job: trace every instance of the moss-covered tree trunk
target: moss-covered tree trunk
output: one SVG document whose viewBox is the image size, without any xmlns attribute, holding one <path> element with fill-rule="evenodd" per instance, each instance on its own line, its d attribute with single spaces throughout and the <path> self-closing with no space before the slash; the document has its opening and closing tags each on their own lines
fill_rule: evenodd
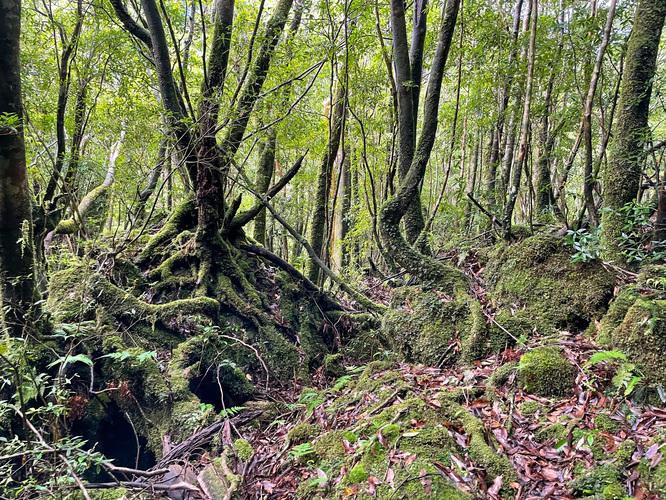
<svg viewBox="0 0 666 500">
<path fill-rule="evenodd" d="M 344 85 L 340 84 L 334 96 L 333 108 L 330 121 L 328 146 L 319 168 L 309 240 L 311 245 L 321 260 L 325 260 L 324 236 L 326 232 L 329 194 L 330 196 L 332 169 L 338 152 L 345 120 L 346 98 L 346 90 Z M 307 276 L 314 284 L 319 282 L 320 269 L 314 260 L 309 260 L 307 270 Z"/>
<path fill-rule="evenodd" d="M 518 154 L 516 161 L 513 167 L 509 189 L 509 197 L 506 204 L 503 216 L 502 226 L 505 240 L 511 238 L 511 230 L 512 218 L 521 183 L 523 164 L 526 160 L 530 130 L 530 112 L 534 71 L 535 51 L 538 14 L 538 9 L 537 0 L 532 0 L 530 6 L 526 12 L 523 25 L 523 31 L 527 31 L 530 19 L 531 21 L 529 44 L 527 55 L 527 74 L 525 88 L 525 96 L 523 104 L 523 111 L 521 125 L 521 130 Z"/>
<path fill-rule="evenodd" d="M 625 68 L 623 73 L 618 107 L 617 126 L 609 157 L 609 163 L 604 175 L 604 209 L 601 236 L 605 249 L 603 256 L 619 265 L 626 264 L 626 259 L 622 254 L 620 239 L 624 226 L 628 221 L 625 214 L 618 210 L 636 199 L 640 183 L 645 143 L 648 137 L 648 114 L 660 38 L 666 16 L 666 0 L 641 0 L 636 9 L 633 30 L 628 43 Z"/>
<path fill-rule="evenodd" d="M 272 128 L 268 130 L 267 137 L 259 161 L 255 184 L 255 188 L 259 194 L 265 195 L 269 188 L 274 171 L 275 161 L 276 144 L 277 138 L 275 129 Z M 253 235 L 255 240 L 262 245 L 265 245 L 266 229 L 266 208 L 262 207 L 254 220 L 254 228 Z"/>
<path fill-rule="evenodd" d="M 20 336 L 33 306 L 36 292 L 34 274 L 33 235 L 31 196 L 28 180 L 23 132 L 23 115 L 20 72 L 20 46 L 21 0 L 0 0 L 0 67 L 3 73 L 0 83 L 0 116 L 14 117 L 16 121 L 11 129 L 0 121 L 0 262 L 2 301 L 3 308 L 2 327 L 7 328 L 12 335 Z"/>
<path fill-rule="evenodd" d="M 445 270 L 410 246 L 400 232 L 400 223 L 418 193 L 425 174 L 437 131 L 440 94 L 444 70 L 452 40 L 459 8 L 459 0 L 449 0 L 446 5 L 442 24 L 439 30 L 437 43 L 431 67 L 429 83 L 424 106 L 423 128 L 409 169 L 395 196 L 388 200 L 382 207 L 379 214 L 379 225 L 381 237 L 390 255 L 402 266 L 425 281 L 436 281 L 445 280 Z M 399 66 L 409 65 L 408 52 L 404 23 L 404 3 L 395 0 L 392 4 L 392 16 L 394 32 L 394 45 L 396 72 L 405 70 Z M 411 106 L 411 100 L 401 100 L 401 120 L 409 109 L 402 106 Z"/>
</svg>

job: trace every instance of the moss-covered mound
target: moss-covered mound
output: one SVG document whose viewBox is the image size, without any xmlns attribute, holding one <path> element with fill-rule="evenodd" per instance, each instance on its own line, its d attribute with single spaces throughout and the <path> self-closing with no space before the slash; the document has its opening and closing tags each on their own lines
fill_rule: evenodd
<svg viewBox="0 0 666 500">
<path fill-rule="evenodd" d="M 561 350 L 554 347 L 540 347 L 524 354 L 518 366 L 517 375 L 517 382 L 526 392 L 543 397 L 561 397 L 571 395 L 575 374 L 574 368 L 569 361 L 564 358 Z"/>
<path fill-rule="evenodd" d="M 487 353 L 491 345 L 486 319 L 478 301 L 468 296 L 466 292 L 459 291 L 452 296 L 441 291 L 412 286 L 398 289 L 394 291 L 389 308 L 382 321 L 382 331 L 389 346 L 403 359 L 407 361 L 440 366 L 458 359 L 472 360 L 479 359 Z M 506 335 L 499 331 L 492 346 L 502 348 Z"/>
<path fill-rule="evenodd" d="M 485 274 L 496 305 L 525 305 L 533 318 L 538 319 L 537 328 L 545 333 L 554 328 L 583 329 L 593 320 L 600 319 L 606 310 L 615 285 L 615 278 L 597 261 L 572 263 L 572 254 L 562 238 L 552 234 L 540 234 L 508 247 L 501 242 L 490 255 Z"/>
<path fill-rule="evenodd" d="M 666 300 L 643 298 L 637 298 L 628 310 L 621 323 L 611 332 L 611 339 L 614 346 L 625 354 L 631 362 L 639 363 L 646 378 L 645 382 L 660 383 L 666 383 Z"/>
<path fill-rule="evenodd" d="M 388 362 L 373 362 L 357 377 L 344 376 L 330 391 L 304 390 L 300 398 L 306 408 L 302 419 L 288 433 L 289 453 L 295 466 L 303 468 L 304 477 L 296 492 L 297 498 L 339 498 L 353 494 L 358 499 L 429 499 L 464 500 L 473 498 L 473 484 L 459 490 L 446 473 L 469 475 L 462 465 L 464 460 L 471 460 L 490 484 L 500 475 L 503 479 L 503 492 L 510 495 L 514 491 L 510 484 L 519 478 L 510 461 L 498 450 L 500 446 L 486 430 L 483 423 L 459 403 L 456 391 L 442 392 L 440 384 L 427 391 L 413 379 L 428 379 L 427 369 L 413 371 L 408 365 L 395 366 Z"/>
</svg>

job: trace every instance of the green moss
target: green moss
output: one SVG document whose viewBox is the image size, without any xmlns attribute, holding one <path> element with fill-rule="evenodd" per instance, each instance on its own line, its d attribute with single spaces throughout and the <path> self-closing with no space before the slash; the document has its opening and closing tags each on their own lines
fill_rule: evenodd
<svg viewBox="0 0 666 500">
<path fill-rule="evenodd" d="M 615 299 L 610 304 L 608 311 L 600 321 L 597 335 L 595 340 L 598 345 L 605 346 L 611 346 L 612 342 L 612 333 L 623 321 L 628 311 L 635 302 L 639 296 L 638 288 L 634 287 L 630 287 L 621 291 Z"/>
<path fill-rule="evenodd" d="M 318 457 L 322 459 L 339 459 L 345 456 L 345 450 L 343 444 L 343 440 L 347 439 L 350 443 L 354 441 L 349 441 L 348 437 L 356 437 L 353 433 L 343 430 L 336 431 L 332 431 L 322 435 L 314 443 L 314 450 Z"/>
<path fill-rule="evenodd" d="M 604 500 L 622 500 L 626 495 L 626 490 L 620 483 L 614 483 L 607 486 L 603 489 L 602 495 Z"/>
<path fill-rule="evenodd" d="M 647 265 L 642 267 L 637 277 L 636 281 L 638 285 L 644 287 L 656 290 L 666 290 L 666 266 L 656 265 Z"/>
<path fill-rule="evenodd" d="M 568 428 L 560 423 L 556 423 L 548 426 L 543 426 L 537 431 L 535 435 L 535 439 L 540 442 L 546 441 L 550 439 L 554 439 L 556 441 L 563 439 L 568 435 Z"/>
<path fill-rule="evenodd" d="M 304 423 L 298 425 L 293 428 L 288 432 L 287 437 L 290 445 L 295 444 L 306 442 L 320 434 L 323 428 L 319 425 L 315 425 Z"/>
<path fill-rule="evenodd" d="M 493 294 L 496 304 L 526 304 L 528 313 L 538 320 L 536 326 L 540 333 L 549 333 L 555 328 L 582 329 L 591 321 L 602 318 L 615 286 L 615 277 L 607 271 L 599 261 L 571 263 L 571 249 L 565 246 L 563 238 L 550 234 L 542 233 L 510 246 L 499 244 L 491 255 L 485 273 L 490 290 Z"/>
<path fill-rule="evenodd" d="M 606 487 L 620 482 L 620 474 L 618 470 L 611 466 L 607 465 L 599 465 L 585 471 L 583 475 L 576 477 L 572 484 L 572 489 L 574 494 L 601 494 Z"/>
<path fill-rule="evenodd" d="M 560 350 L 552 347 L 539 347 L 525 354 L 521 359 L 518 368 L 517 382 L 526 392 L 544 397 L 561 397 L 571 394 L 575 375 L 574 367 L 563 357 Z"/>
<path fill-rule="evenodd" d="M 621 324 L 611 333 L 611 338 L 616 348 L 626 354 L 632 362 L 639 363 L 644 374 L 646 383 L 666 383 L 666 334 L 666 300 L 652 300 L 648 298 L 638 298 L 629 309 Z"/>
<path fill-rule="evenodd" d="M 324 369 L 324 374 L 329 377 L 334 378 L 338 378 L 344 376 L 346 373 L 345 367 L 342 364 L 343 358 L 342 354 L 329 354 L 325 356 L 323 365 Z"/>
<path fill-rule="evenodd" d="M 368 474 L 363 464 L 362 463 L 358 463 L 351 469 L 348 475 L 348 479 L 350 483 L 354 484 L 363 482 L 367 480 Z"/>
<path fill-rule="evenodd" d="M 620 429 L 620 425 L 618 421 L 611 419 L 609 415 L 605 414 L 599 414 L 594 417 L 594 424 L 598 430 L 605 431 L 611 433 L 616 433 Z"/>
<path fill-rule="evenodd" d="M 250 459 L 254 453 L 254 450 L 250 444 L 246 439 L 240 439 L 236 440 L 233 444 L 234 449 L 240 459 L 246 461 Z"/>
<path fill-rule="evenodd" d="M 538 322 L 529 317 L 528 313 L 522 310 L 514 311 L 502 309 L 495 316 L 496 323 L 491 324 L 490 337 L 491 352 L 500 352 L 509 347 L 515 345 L 515 338 L 530 338 Z M 507 330 L 512 336 L 503 331 Z"/>
<path fill-rule="evenodd" d="M 433 365 L 454 361 L 456 357 L 450 348 L 450 341 L 457 336 L 461 341 L 463 359 L 469 360 L 477 359 L 486 353 L 488 346 L 488 336 L 485 319 L 478 301 L 471 299 L 465 291 L 461 291 L 452 296 L 438 290 L 430 290 L 412 286 L 399 288 L 393 292 L 389 309 L 382 318 L 382 331 L 388 345 L 404 360 Z"/>
<path fill-rule="evenodd" d="M 636 451 L 637 445 L 633 440 L 628 439 L 622 442 L 621 442 L 613 456 L 616 460 L 615 465 L 620 469 L 624 469 L 632 460 L 632 454 Z"/>
<path fill-rule="evenodd" d="M 541 411 L 542 415 L 544 413 L 543 409 L 543 405 L 536 401 L 531 400 L 527 400 L 520 404 L 518 408 L 520 412 L 523 416 L 528 417 L 535 415 L 537 412 Z"/>
</svg>

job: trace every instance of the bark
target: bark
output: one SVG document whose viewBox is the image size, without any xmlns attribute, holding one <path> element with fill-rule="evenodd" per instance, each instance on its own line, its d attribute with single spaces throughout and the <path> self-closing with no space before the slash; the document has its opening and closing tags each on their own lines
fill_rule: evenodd
<svg viewBox="0 0 666 500">
<path fill-rule="evenodd" d="M 419 141 L 408 172 L 404 180 L 400 185 L 395 196 L 388 200 L 381 208 L 379 218 L 380 233 L 387 249 L 394 259 L 411 273 L 426 281 L 437 281 L 445 279 L 446 270 L 435 262 L 425 257 L 409 245 L 400 232 L 399 225 L 414 198 L 418 194 L 420 185 L 423 180 L 434 142 L 438 124 L 437 118 L 444 70 L 453 36 L 460 2 L 456 0 L 449 0 L 446 5 L 442 25 L 439 30 L 437 43 L 431 67 L 428 89 L 425 98 L 423 126 Z M 405 70 L 398 65 L 407 63 L 405 59 L 396 55 L 396 73 L 402 74 Z M 400 18 L 394 15 L 394 29 L 399 32 L 404 28 L 397 25 Z M 394 38 L 394 46 L 398 52 L 406 51 L 406 47 L 400 48 Z M 395 8 L 394 1 L 391 6 Z"/>
<path fill-rule="evenodd" d="M 395 75 L 398 100 L 398 122 L 399 136 L 398 177 L 399 183 L 404 182 L 413 160 L 416 143 L 416 133 L 420 87 L 423 62 L 423 50 L 425 39 L 427 15 L 427 2 L 423 0 L 415 2 L 415 8 L 411 52 L 408 45 L 407 38 L 405 14 L 405 6 L 403 0 L 391 0 L 391 23 L 393 31 L 393 40 Z M 409 243 L 413 244 L 418 238 L 425 226 L 420 196 L 420 185 L 418 191 L 411 202 L 407 212 L 404 216 L 405 234 Z"/>
<path fill-rule="evenodd" d="M 145 44 L 148 48 L 152 50 L 152 42 L 150 33 L 136 22 L 129 13 L 122 0 L 109 0 L 119 20 L 127 31 Z"/>
<path fill-rule="evenodd" d="M 583 190 L 585 199 L 585 204 L 591 221 L 594 225 L 598 225 L 598 216 L 593 193 L 594 184 L 596 180 L 593 175 L 592 140 L 592 112 L 595 95 L 604 57 L 610 38 L 615 11 L 616 4 L 616 0 L 611 0 L 601 45 L 598 51 L 594 66 L 584 107 L 583 123 L 585 152 L 585 161 Z"/>
<path fill-rule="evenodd" d="M 487 187 L 488 196 L 489 196 L 494 205 L 496 198 L 496 173 L 500 160 L 500 147 L 504 130 L 505 117 L 510 97 L 510 91 L 513 81 L 513 64 L 517 54 L 517 41 L 519 33 L 523 0 L 517 0 L 514 10 L 514 22 L 512 28 L 512 48 L 509 54 L 507 68 L 507 74 L 504 86 L 501 90 L 499 98 L 499 106 L 497 120 L 493 135 L 488 162 Z"/>
<path fill-rule="evenodd" d="M 619 244 L 623 226 L 629 221 L 619 210 L 624 206 L 635 201 L 639 187 L 645 152 L 645 143 L 649 136 L 648 119 L 650 100 L 660 38 L 666 16 L 666 0 L 641 0 L 636 9 L 633 29 L 628 43 L 625 68 L 623 74 L 618 106 L 617 127 L 609 157 L 609 163 L 604 176 L 604 209 L 601 236 L 605 249 L 603 256 L 606 260 L 612 260 L 618 265 L 624 265 L 626 261 Z"/>
<path fill-rule="evenodd" d="M 120 148 L 124 139 L 125 131 L 123 130 L 120 134 L 119 140 L 112 145 L 109 160 L 109 164 L 104 181 L 98 186 L 89 192 L 81 201 L 70 219 L 60 221 L 54 230 L 54 234 L 73 234 L 83 227 L 83 218 L 94 202 L 102 197 L 109 189 L 115 179 L 115 164 L 120 152 Z"/>
<path fill-rule="evenodd" d="M 28 180 L 23 132 L 23 118 L 20 71 L 21 0 L 0 0 L 0 66 L 3 70 L 3 75 L 0 79 L 0 115 L 5 113 L 18 117 L 18 125 L 15 130 L 0 127 L 0 254 L 1 290 L 3 310 L 2 317 L 2 327 L 8 329 L 10 335 L 20 337 L 25 327 L 36 312 L 34 306 L 36 291 L 34 272 L 33 235 L 31 196 Z"/>
<path fill-rule="evenodd" d="M 521 131 L 518 155 L 515 163 L 513 167 L 509 197 L 503 218 L 503 225 L 504 238 L 508 240 L 511 236 L 511 227 L 513 212 L 520 188 L 523 165 L 526 160 L 530 129 L 530 115 L 531 99 L 534 75 L 534 68 L 536 37 L 538 14 L 538 7 L 537 0 L 532 0 L 531 8 L 526 13 L 524 29 L 531 16 L 531 25 L 529 46 L 528 53 L 528 64 L 525 91 L 525 95 L 521 125 Z"/>
<path fill-rule="evenodd" d="M 268 130 L 268 136 L 259 160 L 255 188 L 258 193 L 265 195 L 269 188 L 274 171 L 275 163 L 276 141 L 276 132 L 274 128 Z M 262 206 L 259 212 L 254 219 L 254 228 L 253 235 L 255 240 L 262 245 L 265 245 L 266 227 L 266 209 Z"/>
<path fill-rule="evenodd" d="M 70 66 L 76 46 L 77 46 L 83 23 L 82 1 L 79 0 L 77 4 L 77 21 L 71 37 L 64 47 L 59 63 L 58 88 L 58 99 L 56 111 L 56 132 L 57 144 L 56 159 L 53 173 L 51 176 L 44 195 L 43 202 L 49 205 L 48 210 L 52 209 L 51 203 L 55 194 L 58 182 L 61 178 L 61 174 L 65 159 L 66 151 L 66 140 L 65 117 L 69 93 L 70 81 Z"/>
<path fill-rule="evenodd" d="M 344 241 L 349 231 L 349 219 L 351 208 L 351 154 L 347 146 L 340 169 L 340 173 L 338 181 L 338 190 L 341 201 L 335 227 L 335 246 L 333 259 L 335 266 L 339 269 L 345 266 L 349 263 L 349 250 L 348 245 Z"/>
<path fill-rule="evenodd" d="M 339 149 L 345 119 L 346 97 L 346 89 L 341 83 L 335 94 L 331 119 L 330 133 L 327 150 L 319 168 L 309 240 L 312 247 L 321 260 L 325 260 L 324 236 L 326 227 L 326 219 L 327 209 L 331 187 L 331 180 L 333 165 Z M 311 281 L 318 284 L 320 268 L 315 261 L 311 260 L 308 262 L 307 275 Z"/>
</svg>

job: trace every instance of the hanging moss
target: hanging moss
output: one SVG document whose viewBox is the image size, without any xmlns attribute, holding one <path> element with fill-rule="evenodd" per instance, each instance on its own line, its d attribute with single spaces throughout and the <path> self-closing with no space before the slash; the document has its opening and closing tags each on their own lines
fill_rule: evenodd
<svg viewBox="0 0 666 500">
<path fill-rule="evenodd" d="M 528 313 L 537 321 L 535 324 L 540 333 L 549 333 L 555 328 L 584 329 L 592 320 L 600 319 L 605 312 L 615 285 L 615 278 L 597 261 L 571 263 L 572 256 L 569 248 L 565 246 L 563 238 L 550 234 L 539 234 L 509 247 L 502 243 L 497 246 L 490 256 L 485 274 L 496 305 L 526 305 Z"/>
<path fill-rule="evenodd" d="M 574 367 L 567 360 L 562 357 L 562 353 L 559 349 L 551 347 L 539 347 L 523 355 L 518 366 L 517 383 L 527 392 L 544 397 L 562 397 L 571 394 L 575 375 Z"/>
</svg>

